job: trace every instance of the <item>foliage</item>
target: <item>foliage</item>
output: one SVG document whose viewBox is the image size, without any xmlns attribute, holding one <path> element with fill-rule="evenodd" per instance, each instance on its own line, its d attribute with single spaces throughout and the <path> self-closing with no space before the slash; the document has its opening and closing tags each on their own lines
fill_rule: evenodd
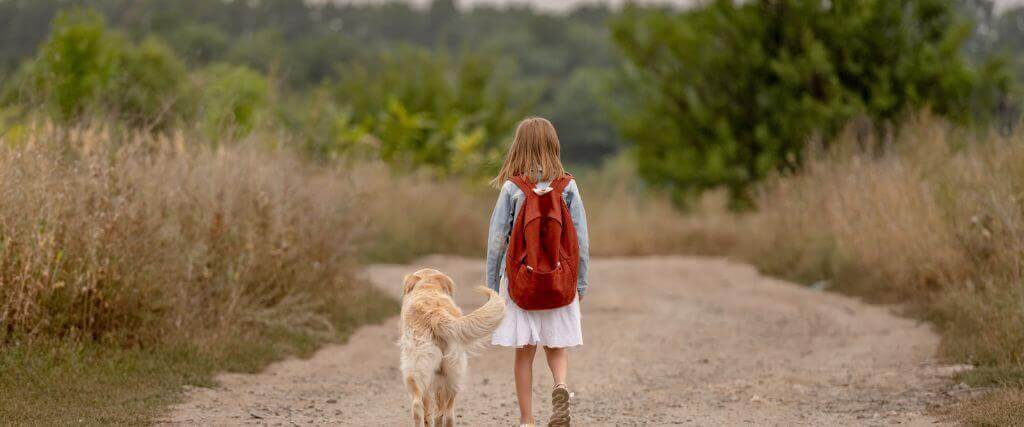
<svg viewBox="0 0 1024 427">
<path fill-rule="evenodd" d="M 544 113 L 556 126 L 560 140 L 571 141 L 563 147 L 563 155 L 567 161 L 583 164 L 591 164 L 607 158 L 618 151 L 618 134 L 614 124 L 609 118 L 608 112 L 617 106 L 611 85 L 614 81 L 614 72 L 608 69 L 587 67 L 575 70 L 569 77 L 566 82 L 559 87 Z"/>
<path fill-rule="evenodd" d="M 50 38 L 40 49 L 37 62 L 31 65 L 27 73 L 33 89 L 54 112 L 57 117 L 64 120 L 77 118 L 88 108 L 93 108 L 110 89 L 123 51 L 123 40 L 107 32 L 102 18 L 93 12 L 72 11 L 58 15 L 54 22 L 54 29 Z"/>
<path fill-rule="evenodd" d="M 489 171 L 488 167 L 499 161 L 503 142 L 509 139 L 513 126 L 528 110 L 532 101 L 528 96 L 516 95 L 504 75 L 500 74 L 495 62 L 484 57 L 468 53 L 457 60 L 422 50 L 409 49 L 381 54 L 364 61 L 353 61 L 342 68 L 338 82 L 329 91 L 338 103 L 347 107 L 342 131 L 317 150 L 332 152 L 359 151 L 372 154 L 389 162 L 425 166 L 444 174 L 479 176 Z"/>
<path fill-rule="evenodd" d="M 187 73 L 185 66 L 168 46 L 158 39 L 148 38 L 139 45 L 123 52 L 109 93 L 112 110 L 131 124 L 138 126 L 166 127 L 187 110 L 188 106 L 186 97 Z"/>
<path fill-rule="evenodd" d="M 63 121 L 74 121 L 88 115 L 113 115 L 137 126 L 162 127 L 171 122 L 182 107 L 180 100 L 187 78 L 185 66 L 165 44 L 156 39 L 150 38 L 137 45 L 127 42 L 121 34 L 107 29 L 102 17 L 93 12 L 73 10 L 56 17 L 51 37 L 41 47 L 37 60 L 25 64 L 6 98 L 11 102 L 45 105 L 56 119 Z"/>
<path fill-rule="evenodd" d="M 944 0 L 855 1 L 769 0 L 739 3 L 718 0 L 703 8 L 680 12 L 630 8 L 614 24 L 614 39 L 632 66 L 630 73 L 634 99 L 620 119 L 623 135 L 636 143 L 640 172 L 653 183 L 678 187 L 681 196 L 717 186 L 726 186 L 737 200 L 743 200 L 748 185 L 777 169 L 793 171 L 800 167 L 804 143 L 815 135 L 826 141 L 849 119 L 863 114 L 881 123 L 897 123 L 908 112 L 927 107 L 959 122 L 972 122 L 972 113 L 989 111 L 994 103 L 988 85 L 1001 85 L 996 66 L 987 75 L 969 66 L 959 53 L 968 32 Z"/>
<path fill-rule="evenodd" d="M 200 74 L 200 85 L 203 89 L 199 99 L 199 115 L 202 121 L 202 129 L 211 141 L 216 141 L 218 136 L 227 135 L 236 137 L 246 135 L 258 125 L 268 106 L 271 92 L 269 82 L 261 75 L 246 67 L 223 64 L 216 64 L 205 69 Z"/>
<path fill-rule="evenodd" d="M 486 67 L 502 71 L 510 87 L 529 87 L 530 113 L 558 115 L 563 144 L 577 163 L 595 163 L 621 145 L 618 134 L 612 131 L 603 108 L 578 108 L 564 101 L 575 95 L 584 95 L 586 100 L 615 98 L 599 91 L 601 85 L 581 85 L 581 80 L 593 81 L 596 74 L 608 74 L 617 61 L 604 21 L 612 12 L 601 6 L 584 7 L 563 15 L 550 15 L 519 7 L 476 6 L 468 10 L 452 0 L 436 0 L 427 8 L 414 7 L 404 2 L 312 2 L 289 0 L 237 1 L 176 0 L 77 0 L 72 3 L 91 7 L 110 22 L 109 34 L 127 34 L 122 40 L 162 39 L 195 70 L 214 64 L 243 65 L 266 77 L 274 86 L 277 103 L 304 110 L 311 104 L 323 105 L 327 112 L 285 111 L 262 116 L 285 126 L 292 133 L 306 133 L 310 130 L 296 126 L 314 121 L 319 123 L 314 147 L 333 146 L 327 133 L 352 133 L 340 130 L 327 132 L 327 128 L 344 128 L 347 115 L 354 111 L 344 99 L 323 96 L 324 86 L 343 81 L 355 61 L 381 62 L 381 56 L 419 49 L 447 57 L 446 52 L 473 52 L 473 56 L 486 59 Z M 65 0 L 0 1 L 0 77 L 11 74 L 18 65 L 35 54 L 55 16 L 70 3 Z M 158 117 L 165 120 L 179 115 L 185 123 L 206 122 L 206 118 L 193 116 L 199 101 L 188 95 L 204 92 L 191 87 L 182 94 L 155 105 L 152 110 L 163 111 L 168 104 L 174 107 Z M 458 76 L 462 59 L 438 59 L 453 68 L 446 73 Z M 468 138 L 458 145 L 472 146 L 474 126 L 466 126 L 460 133 Z M 10 104 L 18 84 L 6 85 L 5 104 Z M 489 141 L 501 136 L 490 127 L 484 138 Z M 458 159 L 462 162 L 479 163 L 480 159 Z M 168 128 L 162 121 L 157 128 Z"/>
</svg>

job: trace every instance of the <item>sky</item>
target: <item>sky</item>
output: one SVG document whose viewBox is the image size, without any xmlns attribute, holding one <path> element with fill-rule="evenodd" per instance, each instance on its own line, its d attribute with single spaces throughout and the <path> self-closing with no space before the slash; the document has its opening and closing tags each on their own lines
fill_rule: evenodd
<svg viewBox="0 0 1024 427">
<path fill-rule="evenodd" d="M 530 4 L 540 9 L 555 12 L 564 11 L 572 8 L 579 4 L 596 3 L 603 3 L 616 5 L 620 5 L 627 0 L 459 0 L 459 4 L 464 7 L 470 7 L 480 4 L 500 5 L 519 4 Z M 702 0 L 633 0 L 639 3 L 656 3 L 663 4 L 667 3 L 682 6 L 686 6 L 698 3 Z M 994 0 L 998 9 L 1003 9 L 1014 6 L 1024 6 L 1024 0 Z M 378 2 L 386 0 L 333 0 L 340 2 Z M 429 4 L 431 0 L 406 0 L 414 4 L 423 5 Z"/>
</svg>

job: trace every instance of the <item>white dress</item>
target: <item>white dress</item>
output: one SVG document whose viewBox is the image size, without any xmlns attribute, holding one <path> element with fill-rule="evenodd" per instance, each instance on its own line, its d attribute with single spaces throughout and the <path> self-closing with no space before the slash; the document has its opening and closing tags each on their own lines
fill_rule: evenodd
<svg viewBox="0 0 1024 427">
<path fill-rule="evenodd" d="M 508 293 L 508 283 L 503 273 L 500 288 L 500 294 L 506 301 L 506 315 L 492 336 L 492 344 L 510 347 L 520 347 L 528 345 L 537 345 L 557 348 L 583 345 L 582 338 L 581 317 L 579 299 L 578 294 L 569 305 L 549 310 L 525 310 L 517 306 Z"/>
</svg>

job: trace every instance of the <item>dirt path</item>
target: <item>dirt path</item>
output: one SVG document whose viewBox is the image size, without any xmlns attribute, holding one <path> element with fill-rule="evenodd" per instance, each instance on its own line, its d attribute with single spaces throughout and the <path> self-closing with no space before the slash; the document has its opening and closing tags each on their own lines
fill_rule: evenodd
<svg viewBox="0 0 1024 427">
<path fill-rule="evenodd" d="M 942 402 L 951 369 L 937 365 L 933 358 L 938 340 L 928 327 L 890 314 L 886 309 L 760 276 L 752 267 L 717 259 L 681 257 L 656 257 L 637 259 L 603 259 L 592 262 L 590 293 L 583 303 L 585 345 L 570 354 L 570 382 L 576 393 L 574 421 L 579 425 L 800 425 L 932 425 L 935 420 L 921 413 Z M 219 389 L 191 389 L 188 401 L 172 410 L 168 422 L 187 424 L 291 424 L 406 425 L 408 400 L 399 378 L 396 319 L 360 329 L 346 345 L 326 347 L 307 360 L 286 360 L 257 375 L 222 374 Z M 457 411 L 462 425 L 512 425 L 517 419 L 511 373 L 511 350 L 490 347 L 471 361 L 471 374 L 464 394 L 459 397 Z M 373 282 L 398 294 L 402 275 L 423 266 L 448 272 L 460 287 L 455 297 L 466 313 L 483 301 L 468 289 L 485 281 L 482 262 L 450 257 L 431 257 L 407 266 L 374 266 L 367 271 Z M 546 420 L 550 378 L 538 356 L 535 403 L 540 421 Z"/>
</svg>

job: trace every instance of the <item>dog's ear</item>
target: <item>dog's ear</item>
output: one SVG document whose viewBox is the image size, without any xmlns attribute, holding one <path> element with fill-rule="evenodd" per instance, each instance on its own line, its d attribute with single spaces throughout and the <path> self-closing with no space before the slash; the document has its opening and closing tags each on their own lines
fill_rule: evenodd
<svg viewBox="0 0 1024 427">
<path fill-rule="evenodd" d="M 454 289 L 454 284 L 452 279 L 446 275 L 442 275 L 441 283 L 446 292 L 449 296 L 453 295 Z"/>
<path fill-rule="evenodd" d="M 414 274 L 409 274 L 404 277 L 403 290 L 403 295 L 410 293 L 414 288 L 417 283 L 421 280 L 421 277 Z"/>
</svg>

